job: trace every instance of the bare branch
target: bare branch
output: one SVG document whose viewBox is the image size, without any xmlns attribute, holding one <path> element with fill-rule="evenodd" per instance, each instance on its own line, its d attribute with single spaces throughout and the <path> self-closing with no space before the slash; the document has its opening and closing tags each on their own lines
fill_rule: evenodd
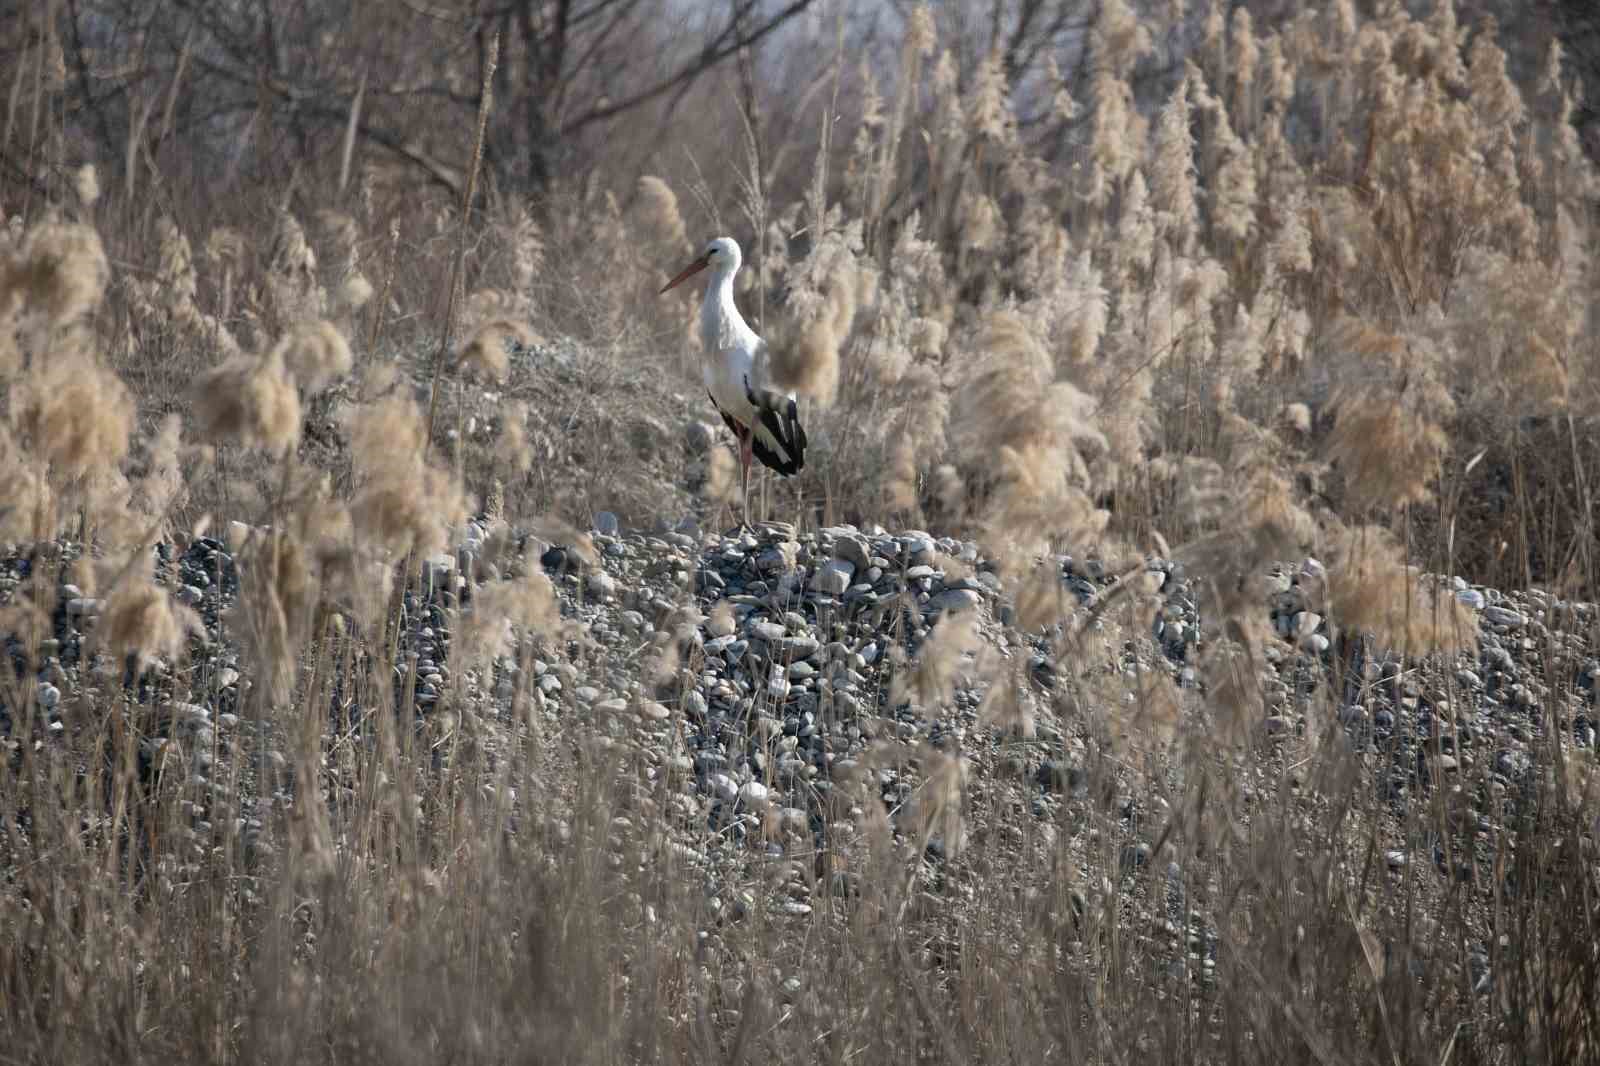
<svg viewBox="0 0 1600 1066">
<path fill-rule="evenodd" d="M 709 43 L 699 56 L 685 64 L 679 71 L 650 87 L 618 102 L 596 107 L 563 126 L 561 132 L 568 135 L 595 123 L 618 116 L 684 85 L 694 82 L 716 65 L 745 48 L 758 42 L 785 23 L 811 6 L 813 0 L 792 0 L 789 5 L 747 34 L 739 35 L 736 30 L 741 23 L 743 11 L 736 11 L 722 31 Z"/>
</svg>

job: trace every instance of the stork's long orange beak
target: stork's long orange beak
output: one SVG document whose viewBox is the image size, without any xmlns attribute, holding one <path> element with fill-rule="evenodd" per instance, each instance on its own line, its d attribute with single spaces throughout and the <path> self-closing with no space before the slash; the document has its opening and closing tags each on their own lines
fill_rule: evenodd
<svg viewBox="0 0 1600 1066">
<path fill-rule="evenodd" d="M 664 287 L 657 295 L 663 294 L 682 283 L 708 266 L 710 257 L 708 253 L 698 258 L 689 264 Z"/>
</svg>

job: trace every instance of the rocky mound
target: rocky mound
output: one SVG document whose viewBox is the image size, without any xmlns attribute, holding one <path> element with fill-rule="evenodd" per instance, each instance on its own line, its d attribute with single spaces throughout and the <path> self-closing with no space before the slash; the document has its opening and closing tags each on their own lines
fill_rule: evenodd
<svg viewBox="0 0 1600 1066">
<path fill-rule="evenodd" d="M 589 546 L 544 544 L 519 534 L 520 562 L 489 557 L 505 531 L 470 522 L 453 553 L 428 560 L 403 598 L 398 706 L 432 739 L 470 725 L 475 741 L 492 749 L 529 724 L 618 746 L 647 794 L 637 809 L 668 835 L 660 846 L 705 875 L 714 910 L 769 905 L 777 914 L 809 914 L 818 891 L 847 890 L 862 866 L 851 850 L 865 820 L 881 818 L 926 852 L 925 906 L 936 911 L 945 892 L 981 888 L 957 857 L 970 838 L 1014 840 L 1074 823 L 1070 808 L 1115 805 L 1126 892 L 1146 894 L 1171 822 L 1151 773 L 1124 772 L 1106 761 L 1109 707 L 1091 701 L 1097 678 L 1162 677 L 1173 687 L 1186 720 L 1212 713 L 1196 660 L 1211 638 L 1198 583 L 1181 566 L 1153 559 L 1140 586 L 1160 598 L 1147 633 L 1118 633 L 1096 660 L 1062 661 L 1048 633 L 1023 634 L 1011 622 L 1013 600 L 979 545 L 917 532 L 839 527 L 804 533 L 774 522 L 743 534 L 623 533 L 614 514 L 598 514 Z M 1392 871 L 1419 860 L 1436 866 L 1440 889 L 1494 863 L 1493 844 L 1551 752 L 1546 724 L 1556 723 L 1572 750 L 1594 746 L 1597 663 L 1583 653 L 1595 606 L 1461 586 L 1456 595 L 1478 611 L 1479 649 L 1449 661 L 1401 662 L 1358 640 L 1329 640 L 1328 622 L 1316 612 L 1320 563 L 1275 566 L 1261 612 L 1282 639 L 1269 649 L 1259 718 L 1234 782 L 1248 811 L 1284 786 L 1301 788 L 1295 756 L 1327 727 L 1329 678 L 1343 679 L 1334 705 L 1342 736 L 1386 813 L 1382 855 Z M 186 664 L 155 662 L 140 674 L 93 651 L 98 601 L 69 585 L 57 585 L 49 635 L 33 660 L 15 632 L 6 639 L 14 671 L 28 686 L 0 688 L 0 725 L 15 759 L 24 740 L 68 750 L 73 734 L 100 728 L 91 715 L 135 706 L 145 775 L 181 768 L 190 830 L 197 842 L 237 839 L 254 856 L 273 854 L 268 799 L 286 803 L 307 783 L 281 777 L 271 789 L 256 771 L 283 758 L 261 748 L 239 713 L 251 684 L 229 612 L 239 593 L 239 565 L 227 542 L 201 537 L 184 546 L 160 545 L 157 578 L 200 612 L 205 629 Z M 524 564 L 549 574 L 578 639 L 540 642 L 540 657 L 501 656 L 487 672 L 452 663 L 455 617 Z M 323 745 L 330 796 L 354 794 L 337 753 L 370 730 L 380 708 L 352 706 L 355 678 L 334 677 Z M 0 600 L 14 605 L 41 565 L 59 573 L 78 547 L 59 543 L 8 556 L 0 567 Z M 1068 600 L 1092 610 L 1114 582 L 1096 560 L 1057 559 Z M 1438 788 L 1464 794 L 1471 816 L 1440 837 L 1423 816 Z M 1006 676 L 1017 678 L 1026 714 L 997 718 L 984 700 Z M 935 777 L 957 773 L 956 805 L 984 816 L 944 817 L 928 797 Z M 751 854 L 793 865 L 785 877 L 740 880 Z M 1167 862 L 1169 905 L 1181 928 L 1183 871 Z M 1213 952 L 1216 932 L 1198 915 L 1189 936 Z M 961 618 L 965 640 L 930 650 Z M 939 703 L 911 699 L 930 684 L 950 697 Z M 435 766 L 448 766 L 450 746 L 436 744 Z"/>
</svg>

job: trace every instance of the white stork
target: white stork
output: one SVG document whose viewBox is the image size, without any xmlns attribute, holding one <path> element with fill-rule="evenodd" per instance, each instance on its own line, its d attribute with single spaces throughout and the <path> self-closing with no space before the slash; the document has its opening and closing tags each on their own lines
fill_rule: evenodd
<svg viewBox="0 0 1600 1066">
<path fill-rule="evenodd" d="M 741 527 L 748 527 L 748 485 L 752 454 L 765 466 L 786 478 L 802 470 L 807 439 L 799 420 L 795 395 L 767 387 L 767 345 L 747 324 L 734 303 L 733 280 L 743 261 L 738 243 L 731 238 L 720 237 L 710 242 L 703 254 L 689 264 L 661 290 L 662 295 L 708 267 L 712 270 L 701 309 L 701 333 L 703 348 L 703 378 L 713 404 L 740 444 L 742 514 Z"/>
</svg>

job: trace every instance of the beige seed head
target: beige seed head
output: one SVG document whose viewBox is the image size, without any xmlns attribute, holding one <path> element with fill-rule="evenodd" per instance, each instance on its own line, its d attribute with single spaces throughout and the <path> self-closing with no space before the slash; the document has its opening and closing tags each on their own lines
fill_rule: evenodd
<svg viewBox="0 0 1600 1066">
<path fill-rule="evenodd" d="M 82 479 L 100 470 L 115 469 L 128 452 L 136 408 L 131 393 L 117 375 L 94 362 L 87 348 L 88 338 L 78 338 L 83 347 L 58 351 L 49 363 L 37 369 L 21 388 L 20 422 L 32 440 L 35 454 L 50 466 L 56 476 L 71 479 Z"/>
<path fill-rule="evenodd" d="M 263 357 L 244 355 L 233 358 L 198 377 L 190 391 L 199 439 L 214 443 L 235 443 L 279 453 L 298 444 L 301 425 L 300 403 L 296 386 L 286 367 L 281 344 Z"/>
<path fill-rule="evenodd" d="M 320 320 L 295 327 L 279 343 L 288 372 L 311 393 L 318 392 L 337 379 L 349 373 L 353 364 L 352 352 L 345 338 L 331 322 Z"/>
<path fill-rule="evenodd" d="M 141 664 L 157 658 L 172 662 L 185 657 L 189 637 L 204 634 L 204 628 L 199 616 L 191 608 L 173 601 L 166 591 L 154 584 L 150 573 L 128 574 L 108 599 L 97 632 L 108 648 L 120 658 L 135 655 Z"/>
<path fill-rule="evenodd" d="M 18 251 L 0 282 L 0 308 L 5 307 L 7 290 L 19 295 L 24 309 L 42 313 L 56 326 L 65 326 L 91 313 L 98 305 L 110 277 L 110 265 L 97 232 L 89 226 L 48 221 L 26 231 Z"/>
<path fill-rule="evenodd" d="M 527 325 L 519 321 L 506 318 L 497 318 L 478 326 L 457 356 L 458 365 L 479 376 L 494 381 L 503 381 L 509 373 L 509 355 L 507 346 L 510 341 L 525 347 L 533 342 L 533 333 Z"/>
<path fill-rule="evenodd" d="M 686 225 L 681 215 L 676 195 L 668 184 L 657 176 L 645 175 L 638 180 L 637 216 L 648 237 L 663 250 L 675 253 L 688 251 L 691 246 L 687 236 Z"/>
</svg>

